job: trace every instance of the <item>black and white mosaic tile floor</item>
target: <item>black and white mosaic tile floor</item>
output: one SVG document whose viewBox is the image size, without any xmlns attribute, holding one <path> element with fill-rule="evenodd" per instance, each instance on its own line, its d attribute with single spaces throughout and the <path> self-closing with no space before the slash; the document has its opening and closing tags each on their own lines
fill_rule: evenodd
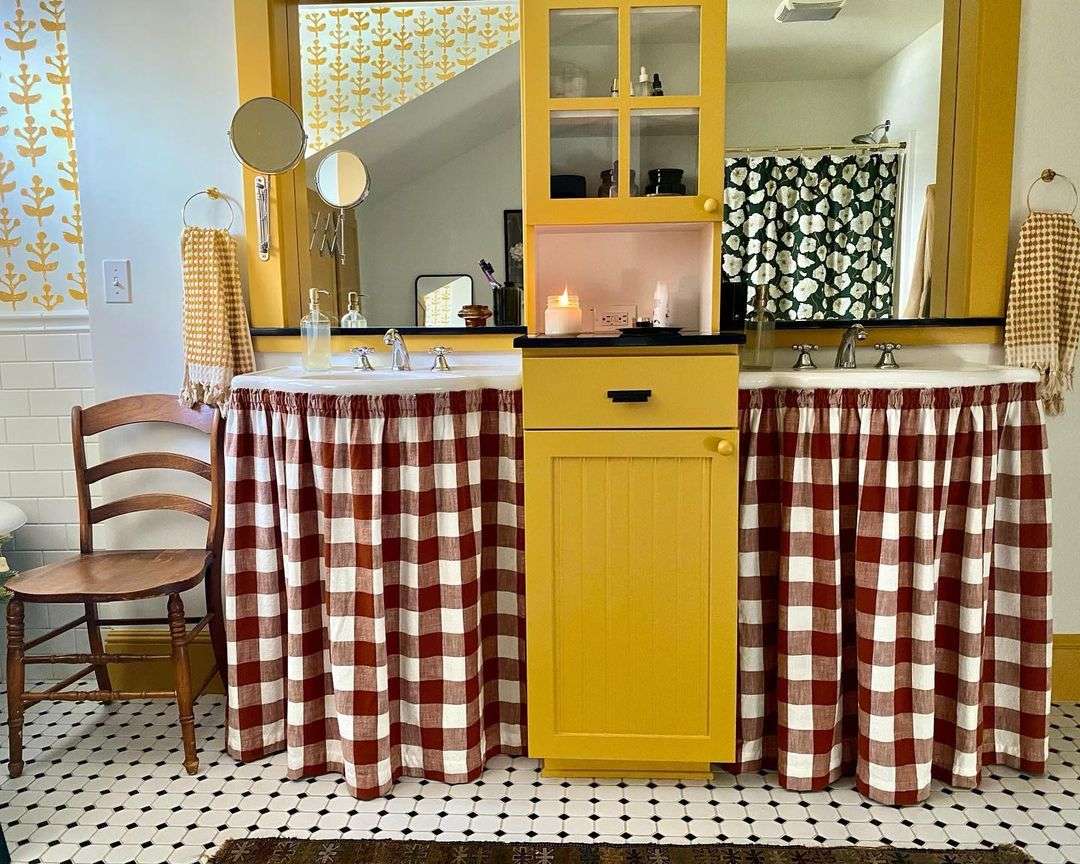
<svg viewBox="0 0 1080 864">
<path fill-rule="evenodd" d="M 283 756 L 240 766 L 221 751 L 222 698 L 205 697 L 198 711 L 202 769 L 196 778 L 182 773 L 175 707 L 158 701 L 113 705 L 54 703 L 32 708 L 27 717 L 24 776 L 13 780 L 0 773 L 0 818 L 15 862 L 198 862 L 227 838 L 253 836 L 445 839 L 568 842 L 754 842 L 976 847 L 1015 842 L 1041 862 L 1080 862 L 1080 705 L 1055 705 L 1049 776 L 1033 777 L 1006 770 L 992 771 L 978 791 L 940 789 L 923 805 L 897 809 L 870 803 L 844 782 L 820 793 L 794 793 L 777 788 L 775 774 L 718 775 L 711 784 L 633 781 L 560 781 L 540 778 L 534 760 L 501 758 L 493 761 L 479 782 L 457 786 L 403 779 L 389 798 L 357 802 L 334 776 L 287 782 Z M 0 759 L 7 763 L 6 733 L 0 746 Z"/>
</svg>

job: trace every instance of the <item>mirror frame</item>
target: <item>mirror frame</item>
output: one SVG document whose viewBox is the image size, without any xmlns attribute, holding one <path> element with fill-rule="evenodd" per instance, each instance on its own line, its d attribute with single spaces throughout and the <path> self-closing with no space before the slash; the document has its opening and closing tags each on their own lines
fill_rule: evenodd
<svg viewBox="0 0 1080 864">
<path fill-rule="evenodd" d="M 1007 284 L 1021 0 L 946 0 L 938 180 L 948 177 L 949 193 L 938 197 L 948 203 L 948 243 L 936 243 L 934 273 L 944 275 L 947 292 L 935 292 L 930 320 L 916 323 L 886 322 L 875 326 L 874 337 L 914 344 L 1001 343 Z M 306 254 L 306 167 L 305 160 L 277 183 L 269 262 L 260 261 L 252 243 L 248 243 L 249 287 L 252 326 L 256 328 L 295 328 L 301 313 L 301 286 L 310 280 L 310 263 Z M 299 60 L 299 0 L 234 0 L 240 102 L 261 95 L 273 95 L 302 112 Z M 812 339 L 822 345 L 837 344 L 845 323 L 778 330 L 779 345 Z M 256 236 L 251 177 L 245 168 L 245 221 L 249 238 Z M 296 350 L 287 339 L 256 344 L 261 350 Z M 533 285 L 525 284 L 526 304 L 532 303 Z M 333 6 L 336 0 L 304 0 Z M 714 60 L 723 63 L 725 52 L 720 50 Z M 546 68 L 527 73 L 543 77 Z"/>
</svg>

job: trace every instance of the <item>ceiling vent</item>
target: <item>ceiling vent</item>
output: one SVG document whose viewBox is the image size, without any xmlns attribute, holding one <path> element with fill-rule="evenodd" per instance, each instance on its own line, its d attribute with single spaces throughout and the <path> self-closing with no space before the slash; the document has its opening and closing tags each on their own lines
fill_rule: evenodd
<svg viewBox="0 0 1080 864">
<path fill-rule="evenodd" d="M 844 7 L 846 0 L 782 0 L 775 14 L 776 20 L 781 23 L 805 22 L 810 21 L 828 21 L 834 19 Z"/>
</svg>

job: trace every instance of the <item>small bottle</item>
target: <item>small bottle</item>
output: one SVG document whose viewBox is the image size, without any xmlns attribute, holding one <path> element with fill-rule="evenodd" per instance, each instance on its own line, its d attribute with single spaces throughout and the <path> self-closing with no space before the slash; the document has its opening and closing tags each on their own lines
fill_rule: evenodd
<svg viewBox="0 0 1080 864">
<path fill-rule="evenodd" d="M 611 84 L 610 93 L 611 97 L 619 97 L 619 90 L 618 77 L 614 77 Z"/>
<path fill-rule="evenodd" d="M 775 330 L 775 321 L 767 308 L 768 293 L 766 285 L 759 285 L 755 295 L 753 319 L 747 319 L 745 324 L 746 342 L 742 354 L 742 367 L 750 369 L 771 369 L 773 365 Z"/>
<path fill-rule="evenodd" d="M 654 73 L 652 80 L 651 91 L 651 96 L 664 96 L 664 91 L 659 73 Z"/>
<path fill-rule="evenodd" d="M 319 308 L 319 294 L 328 295 L 326 291 L 313 288 L 309 292 L 309 312 L 300 322 L 302 345 L 302 366 L 305 371 L 321 371 L 329 369 L 331 365 L 331 321 Z"/>
<path fill-rule="evenodd" d="M 643 64 L 640 68 L 639 79 L 638 96 L 649 96 L 651 91 L 651 85 L 649 76 L 646 68 Z"/>
<path fill-rule="evenodd" d="M 341 328 L 366 328 L 368 325 L 366 319 L 361 312 L 358 292 L 348 292 L 347 310 L 341 321 Z"/>
</svg>

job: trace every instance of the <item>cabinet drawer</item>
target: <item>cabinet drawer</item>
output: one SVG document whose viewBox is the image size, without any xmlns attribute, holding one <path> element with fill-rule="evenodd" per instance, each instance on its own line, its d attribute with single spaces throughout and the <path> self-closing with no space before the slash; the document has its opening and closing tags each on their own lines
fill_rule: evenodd
<svg viewBox="0 0 1080 864">
<path fill-rule="evenodd" d="M 731 428 L 737 426 L 738 376 L 738 358 L 730 355 L 698 355 L 693 356 L 569 357 L 526 357 L 523 362 L 524 390 L 524 425 L 526 429 L 684 428 Z"/>
</svg>

